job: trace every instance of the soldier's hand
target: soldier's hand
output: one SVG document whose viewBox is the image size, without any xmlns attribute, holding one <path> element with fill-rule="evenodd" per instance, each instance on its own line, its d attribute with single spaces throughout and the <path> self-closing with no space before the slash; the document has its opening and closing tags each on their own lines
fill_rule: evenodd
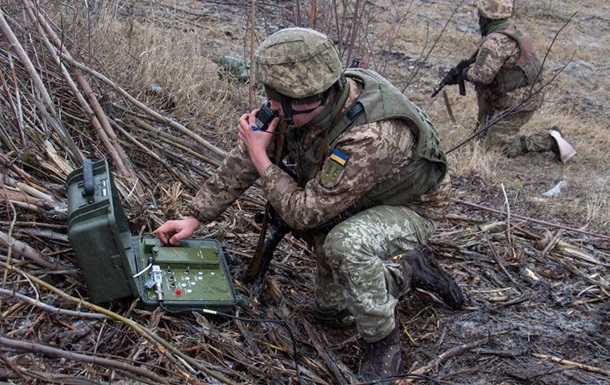
<svg viewBox="0 0 610 385">
<path fill-rule="evenodd" d="M 161 242 L 162 245 L 167 245 L 178 246 L 181 240 L 187 238 L 193 234 L 200 224 L 199 220 L 193 217 L 188 217 L 181 220 L 172 220 L 168 221 L 155 230 L 153 234 L 157 236 Z"/>
<path fill-rule="evenodd" d="M 460 75 L 461 79 L 466 80 L 467 82 L 468 78 L 468 74 L 470 67 L 466 67 L 461 71 Z"/>
<path fill-rule="evenodd" d="M 459 78 L 460 74 L 458 70 L 454 67 L 449 70 L 449 71 L 445 76 L 443 80 L 443 82 L 447 85 L 455 85 L 459 83 Z"/>
</svg>

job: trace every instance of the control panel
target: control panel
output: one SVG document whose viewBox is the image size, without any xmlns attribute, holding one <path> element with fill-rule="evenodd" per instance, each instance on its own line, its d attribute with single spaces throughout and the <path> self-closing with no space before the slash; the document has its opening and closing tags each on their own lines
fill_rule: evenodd
<svg viewBox="0 0 610 385">
<path fill-rule="evenodd" d="M 140 273 L 144 284 L 144 299 L 152 303 L 161 301 L 165 304 L 173 304 L 186 303 L 195 304 L 218 303 L 234 301 L 234 291 L 222 250 L 214 240 L 198 239 L 185 240 L 178 246 L 161 246 L 159 240 L 155 237 L 142 238 L 140 245 L 140 261 L 143 268 Z"/>
</svg>

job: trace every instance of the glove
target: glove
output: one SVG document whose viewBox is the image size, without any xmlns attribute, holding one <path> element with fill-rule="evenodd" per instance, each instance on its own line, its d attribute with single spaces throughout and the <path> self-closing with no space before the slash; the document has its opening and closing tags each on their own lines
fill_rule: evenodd
<svg viewBox="0 0 610 385">
<path fill-rule="evenodd" d="M 466 68 L 462 69 L 460 76 L 463 80 L 468 81 L 468 72 L 470 68 L 471 67 L 464 67 Z"/>
<path fill-rule="evenodd" d="M 459 80 L 460 74 L 457 69 L 454 67 L 449 70 L 449 71 L 445 76 L 443 80 L 443 83 L 447 85 L 455 85 L 459 83 Z"/>
</svg>

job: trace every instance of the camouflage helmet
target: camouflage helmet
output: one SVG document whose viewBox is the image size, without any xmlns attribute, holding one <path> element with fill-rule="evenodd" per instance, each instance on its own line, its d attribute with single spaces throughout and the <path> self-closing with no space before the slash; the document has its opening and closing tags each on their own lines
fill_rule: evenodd
<svg viewBox="0 0 610 385">
<path fill-rule="evenodd" d="M 303 98 L 319 94 L 325 91 L 341 78 L 342 66 L 336 48 L 326 35 L 310 29 L 302 28 L 288 28 L 279 31 L 268 37 L 259 47 L 255 53 L 254 77 L 256 82 L 261 83 L 286 96 L 296 99 Z"/>
<path fill-rule="evenodd" d="M 512 0 L 479 0 L 477 7 L 481 15 L 489 19 L 495 20 L 508 18 L 512 16 L 513 6 Z"/>
</svg>

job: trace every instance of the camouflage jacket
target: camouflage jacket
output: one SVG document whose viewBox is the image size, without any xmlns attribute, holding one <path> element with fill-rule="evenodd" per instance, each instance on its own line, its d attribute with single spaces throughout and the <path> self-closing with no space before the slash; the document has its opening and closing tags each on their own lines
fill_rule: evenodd
<svg viewBox="0 0 610 385">
<path fill-rule="evenodd" d="M 541 70 L 539 66 L 539 61 L 533 49 L 530 38 L 526 33 L 507 23 L 503 23 L 492 30 L 485 37 L 479 48 L 475 63 L 470 68 L 467 74 L 467 79 L 475 84 L 479 102 L 489 108 L 496 110 L 503 110 L 519 106 L 518 111 L 534 111 L 543 103 L 544 95 L 541 85 Z M 531 78 L 535 78 L 533 86 L 526 81 L 520 84 L 514 84 L 507 87 L 505 79 L 509 78 L 517 71 L 522 74 L 522 67 L 527 68 Z M 524 41 L 529 50 L 526 61 L 519 43 L 515 36 L 524 36 Z"/>
<path fill-rule="evenodd" d="M 325 224 L 350 208 L 381 181 L 386 179 L 412 161 L 414 147 L 417 143 L 410 129 L 406 129 L 402 120 L 385 120 L 356 126 L 344 132 L 329 146 L 333 148 L 340 146 L 343 152 L 350 155 L 349 160 L 339 171 L 340 177 L 334 178 L 332 185 L 327 182 L 324 168 L 301 187 L 291 176 L 276 165 L 268 167 L 260 179 L 261 186 L 269 202 L 289 226 L 296 230 L 310 230 Z M 217 171 L 201 188 L 191 205 L 191 214 L 203 222 L 212 221 L 219 215 L 243 192 L 256 181 L 258 174 L 250 159 L 245 145 L 241 143 L 230 152 Z M 406 205 L 422 215 L 438 221 L 443 218 L 450 204 L 451 190 L 450 177 L 447 173 L 437 186 Z M 298 146 L 305 149 L 328 128 L 303 128 L 307 133 L 301 136 Z M 352 105 L 362 91 L 361 85 L 348 77 L 349 94 L 342 110 Z M 332 152 L 329 159 L 338 155 Z"/>
</svg>

